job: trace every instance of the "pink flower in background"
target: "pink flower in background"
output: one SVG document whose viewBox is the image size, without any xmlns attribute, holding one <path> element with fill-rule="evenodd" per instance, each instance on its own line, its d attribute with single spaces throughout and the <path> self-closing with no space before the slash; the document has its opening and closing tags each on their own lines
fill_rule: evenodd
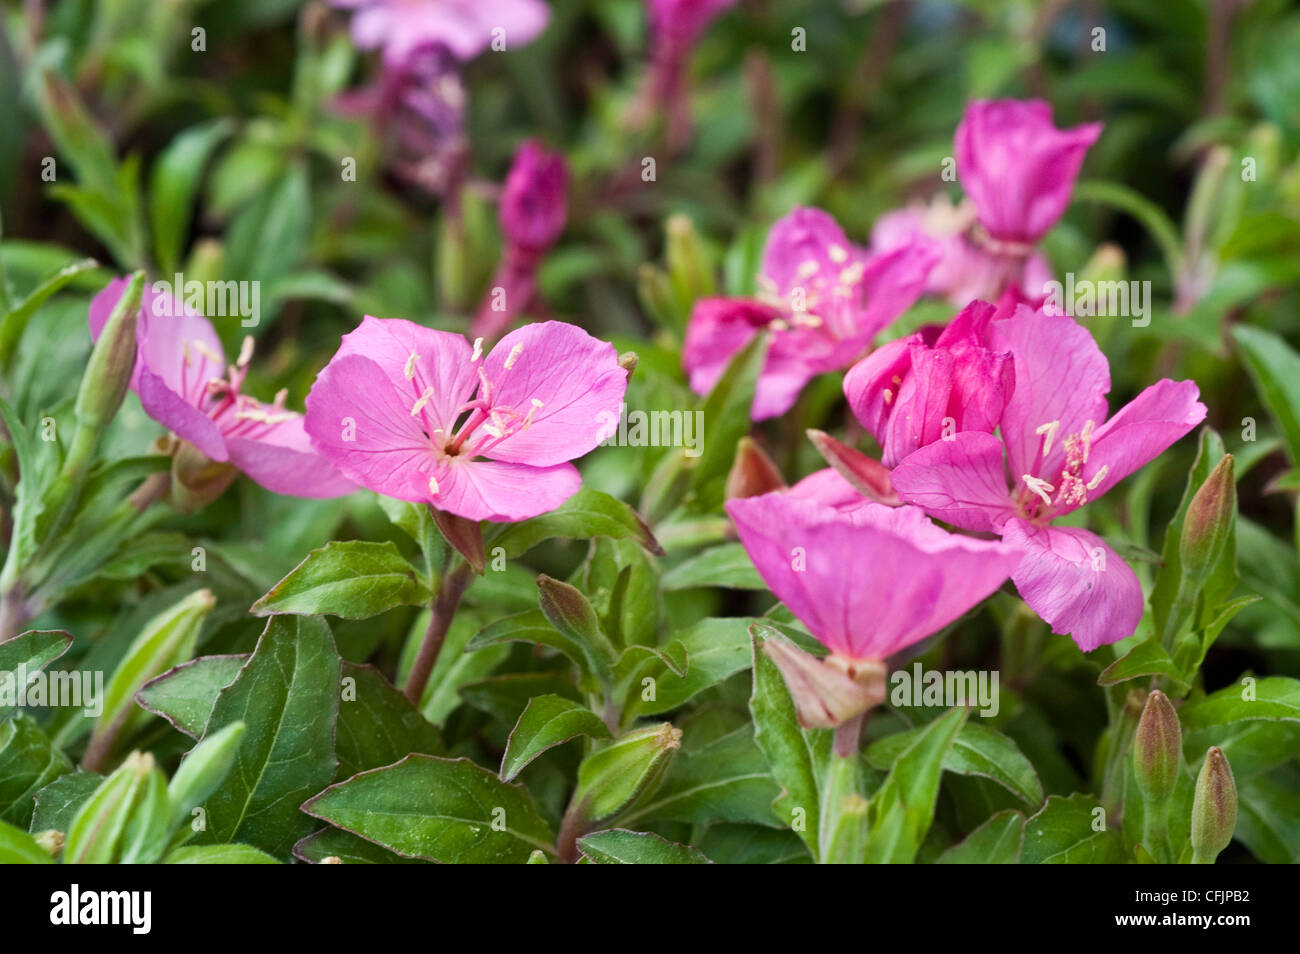
<svg viewBox="0 0 1300 954">
<path fill-rule="evenodd" d="M 736 4 L 737 0 L 646 0 L 648 21 L 656 49 L 671 47 L 676 50 L 689 50 L 712 21 L 728 9 Z"/>
<path fill-rule="evenodd" d="M 667 135 L 670 151 L 676 152 L 689 140 L 691 121 L 687 95 L 687 72 L 690 53 L 710 23 L 738 1 L 736 0 L 646 0 L 647 16 L 651 46 L 651 67 L 647 106 L 656 106 L 664 111 L 667 121 Z"/>
<path fill-rule="evenodd" d="M 398 319 L 365 318 L 357 329 L 344 337 L 340 348 L 317 379 L 307 399 L 306 428 L 315 447 L 358 484 L 385 495 L 432 506 L 473 520 L 518 521 L 556 508 L 579 489 L 582 479 L 570 460 L 589 452 L 617 428 L 627 377 L 612 346 L 560 321 L 533 324 L 509 333 L 487 356 L 463 337 Z"/>
<path fill-rule="evenodd" d="M 881 443 L 883 464 L 891 468 L 917 449 L 959 431 L 994 431 L 1014 388 L 1014 366 L 1010 352 L 990 350 L 986 342 L 996 309 L 993 305 L 977 301 L 967 306 L 948 326 L 923 329 L 907 338 L 885 344 L 850 369 L 844 380 L 844 392 L 858 421 Z"/>
<path fill-rule="evenodd" d="M 981 100 L 969 103 L 954 136 L 958 176 L 967 195 L 974 203 L 979 224 L 998 242 L 1036 244 L 1063 215 L 1086 153 L 1102 132 L 1102 123 L 1085 124 L 1065 131 L 1053 126 L 1051 107 L 1043 101 Z"/>
<path fill-rule="evenodd" d="M 252 337 L 246 338 L 236 364 L 227 366 L 220 341 L 210 321 L 166 295 L 159 294 L 145 286 L 137 331 L 137 360 L 131 383 L 145 411 L 213 462 L 228 463 L 271 491 L 294 496 L 316 498 L 339 496 L 357 489 L 312 448 L 303 426 L 303 416 L 284 407 L 286 392 L 281 391 L 270 405 L 240 393 L 252 352 Z M 92 337 L 97 339 L 128 282 L 117 278 L 91 302 L 89 320 Z"/>
<path fill-rule="evenodd" d="M 1011 318 L 992 322 L 988 335 L 991 350 L 1013 354 L 1015 387 L 1000 420 L 999 437 L 981 430 L 962 431 L 917 450 L 896 466 L 890 477 L 901 498 L 946 522 L 970 530 L 997 533 L 1025 555 L 1011 576 L 1024 599 L 1059 633 L 1069 633 L 1085 652 L 1132 635 L 1142 615 L 1143 593 L 1134 572 L 1096 535 L 1080 528 L 1053 526 L 1053 521 L 1079 508 L 1155 457 L 1198 424 L 1207 413 L 1194 382 L 1161 380 L 1108 418 L 1109 366 L 1088 331 L 1066 316 L 1046 314 L 1021 305 Z"/>
<path fill-rule="evenodd" d="M 382 48 L 385 61 L 394 64 L 404 63 L 416 50 L 433 45 L 444 47 L 460 61 L 474 59 L 492 44 L 495 30 L 501 30 L 508 49 L 528 44 L 544 30 L 551 12 L 544 0 L 330 0 L 333 6 L 354 11 L 351 26 L 352 39 L 360 49 Z"/>
<path fill-rule="evenodd" d="M 927 274 L 939 255 L 935 244 L 922 240 L 877 256 L 851 243 L 831 216 L 817 209 L 798 208 L 774 225 L 764 252 L 758 299 L 705 298 L 695 304 L 685 338 L 682 360 L 693 390 L 703 395 L 715 385 L 733 356 L 766 330 L 772 337 L 751 410 L 754 421 L 780 415 L 791 407 L 804 385 L 816 375 L 845 367 L 865 351 L 877 333 L 912 305 L 924 290 Z"/>
<path fill-rule="evenodd" d="M 548 151 L 537 141 L 527 141 L 517 152 L 502 191 L 499 213 L 505 245 L 500 263 L 477 312 L 470 333 L 491 340 L 498 336 L 527 308 L 536 294 L 536 275 L 543 256 L 560 237 L 567 220 L 568 169 L 563 155 Z"/>
</svg>

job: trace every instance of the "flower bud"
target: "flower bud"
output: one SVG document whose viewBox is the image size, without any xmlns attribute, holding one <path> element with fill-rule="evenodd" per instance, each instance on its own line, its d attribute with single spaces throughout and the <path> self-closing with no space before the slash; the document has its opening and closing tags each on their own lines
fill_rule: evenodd
<svg viewBox="0 0 1300 954">
<path fill-rule="evenodd" d="M 430 507 L 430 512 L 437 528 L 451 547 L 464 558 L 476 574 L 482 575 L 486 567 L 486 558 L 481 526 L 480 522 Z"/>
<path fill-rule="evenodd" d="M 33 835 L 34 841 L 53 858 L 57 858 L 64 849 L 65 841 L 65 834 L 55 829 L 49 829 Z"/>
<path fill-rule="evenodd" d="M 1191 839 L 1194 863 L 1212 863 L 1217 856 L 1231 841 L 1237 821 L 1237 796 L 1234 779 L 1228 761 L 1220 747 L 1210 747 L 1196 782 L 1191 821 Z"/>
<path fill-rule="evenodd" d="M 666 236 L 665 258 L 671 280 L 686 301 L 692 301 L 715 294 L 716 288 L 712 259 L 690 218 L 682 214 L 674 214 L 668 218 L 665 226 Z"/>
<path fill-rule="evenodd" d="M 577 786 L 571 804 L 571 812 L 576 812 L 586 823 L 594 823 L 609 817 L 627 806 L 659 782 L 671 759 L 672 753 L 679 748 L 682 732 L 667 722 L 659 725 L 633 731 L 588 756 L 579 768 Z"/>
<path fill-rule="evenodd" d="M 1180 541 L 1180 560 L 1185 583 L 1198 590 L 1212 572 L 1226 545 L 1236 510 L 1236 498 L 1233 455 L 1227 453 L 1215 467 L 1193 497 L 1185 514 Z"/>
<path fill-rule="evenodd" d="M 128 824 L 134 817 L 138 804 L 151 786 L 151 775 L 158 772 L 152 755 L 133 751 L 119 768 L 106 778 L 82 805 L 68 829 L 65 846 L 65 862 L 77 864 L 109 864 L 119 860 L 124 846 Z"/>
<path fill-rule="evenodd" d="M 509 242 L 513 245 L 533 253 L 543 252 L 555 243 L 563 231 L 567 218 L 567 166 L 562 155 L 549 152 L 537 142 L 530 140 L 520 147 L 505 181 L 500 207 L 501 226 Z"/>
<path fill-rule="evenodd" d="M 806 728 L 834 728 L 848 722 L 882 702 L 886 696 L 884 663 L 877 660 L 854 660 L 832 653 L 823 660 L 805 652 L 783 638 L 771 637 L 762 642 L 763 649 L 780 670 L 795 706 L 800 725 Z"/>
<path fill-rule="evenodd" d="M 188 442 L 182 441 L 177 446 L 173 455 L 171 477 L 170 502 L 177 511 L 184 514 L 193 513 L 220 496 L 238 476 L 238 470 L 228 462 L 213 461 Z"/>
<path fill-rule="evenodd" d="M 120 408 L 129 387 L 137 356 L 137 329 L 145 279 L 144 272 L 137 272 L 132 277 L 125 291 L 110 314 L 94 345 L 79 388 L 75 405 L 75 414 L 79 428 L 87 428 L 98 437 Z"/>
<path fill-rule="evenodd" d="M 236 721 L 200 741 L 182 761 L 168 787 L 173 826 L 178 825 L 188 817 L 193 809 L 203 803 L 223 781 L 233 765 L 246 729 L 244 721 Z"/>
<path fill-rule="evenodd" d="M 1162 805 L 1173 792 L 1178 778 L 1181 740 L 1181 731 L 1178 716 L 1167 696 L 1158 689 L 1149 694 L 1138 723 L 1133 744 L 1134 767 L 1138 786 L 1149 805 Z"/>
<path fill-rule="evenodd" d="M 881 463 L 819 430 L 811 429 L 806 432 L 808 437 L 830 466 L 863 495 L 878 502 L 894 506 L 899 503 L 899 499 L 891 484 L 889 470 Z"/>
<path fill-rule="evenodd" d="M 786 489 L 786 485 L 777 466 L 755 441 L 746 436 L 738 442 L 736 455 L 726 481 L 724 495 L 727 500 L 751 497 L 774 491 Z"/>
</svg>

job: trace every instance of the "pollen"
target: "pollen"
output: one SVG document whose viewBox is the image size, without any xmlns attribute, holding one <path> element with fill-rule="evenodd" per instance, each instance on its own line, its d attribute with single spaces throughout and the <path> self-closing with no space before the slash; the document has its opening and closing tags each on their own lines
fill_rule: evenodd
<svg viewBox="0 0 1300 954">
<path fill-rule="evenodd" d="M 477 337 L 474 342 L 473 351 L 471 358 L 471 362 L 476 362 L 481 359 L 482 355 L 483 337 Z"/>
<path fill-rule="evenodd" d="M 854 285 L 861 281 L 865 272 L 865 263 L 858 261 L 840 271 L 839 280 L 843 285 Z"/>
<path fill-rule="evenodd" d="M 440 491 L 440 487 L 435 477 L 430 476 L 428 482 L 428 487 L 430 494 L 434 496 L 438 495 Z"/>
<path fill-rule="evenodd" d="M 250 335 L 244 337 L 237 359 L 236 364 L 237 368 L 245 368 L 249 363 L 253 354 L 254 348 L 254 338 Z M 220 360 L 219 356 L 216 360 Z"/>
<path fill-rule="evenodd" d="M 433 397 L 434 388 L 431 386 L 426 388 L 421 395 L 413 405 L 410 411 L 410 416 L 414 417 L 418 415 Z"/>
<path fill-rule="evenodd" d="M 1050 506 L 1052 502 L 1050 494 L 1055 489 L 1053 485 L 1042 479 L 1028 474 L 1024 474 L 1022 479 L 1028 489 L 1039 496 L 1046 505 Z"/>
<path fill-rule="evenodd" d="M 848 258 L 848 251 L 838 244 L 832 244 L 828 249 L 828 254 L 832 262 L 839 264 L 844 263 Z"/>
<path fill-rule="evenodd" d="M 506 359 L 504 366 L 506 370 L 511 370 L 524 349 L 524 344 L 521 342 L 514 345 Z"/>
<path fill-rule="evenodd" d="M 814 276 L 820 271 L 820 264 L 814 260 L 811 259 L 803 261 L 798 267 L 797 272 L 797 277 L 801 280 L 805 280 Z"/>
<path fill-rule="evenodd" d="M 411 381 L 414 377 L 417 363 L 419 359 L 419 355 L 415 352 L 411 352 L 406 361 L 403 370 L 403 374 L 406 380 Z"/>
<path fill-rule="evenodd" d="M 223 357 L 214 351 L 199 339 L 192 339 L 188 344 L 203 357 L 208 360 L 217 363 L 223 363 Z M 186 359 L 188 362 L 189 358 L 187 353 Z"/>
<path fill-rule="evenodd" d="M 1103 481 L 1108 473 L 1109 468 L 1108 465 L 1103 465 L 1087 483 L 1086 486 L 1088 490 L 1095 490 Z"/>
</svg>

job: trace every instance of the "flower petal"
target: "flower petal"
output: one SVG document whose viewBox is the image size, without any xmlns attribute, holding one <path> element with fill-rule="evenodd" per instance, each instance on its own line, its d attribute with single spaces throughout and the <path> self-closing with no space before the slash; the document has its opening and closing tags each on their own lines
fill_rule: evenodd
<svg viewBox="0 0 1300 954">
<path fill-rule="evenodd" d="M 698 300 L 694 305 L 686 332 L 682 351 L 683 367 L 688 376 L 691 389 L 698 394 L 705 395 L 711 391 L 726 369 L 731 359 L 749 343 L 770 322 L 781 317 L 780 312 L 766 304 L 749 299 L 711 297 Z"/>
<path fill-rule="evenodd" d="M 586 454 L 617 430 L 627 383 L 627 372 L 620 366 L 614 346 L 593 337 L 575 325 L 551 321 L 524 326 L 504 336 L 484 361 L 484 372 L 491 385 L 491 405 L 512 408 L 520 418 L 533 414 L 530 424 L 490 446 L 483 454 L 493 459 L 545 467 L 562 463 Z"/>
<path fill-rule="evenodd" d="M 289 413 L 271 405 L 261 404 L 261 409 L 274 423 L 256 426 L 244 433 L 228 434 L 225 439 L 231 462 L 241 471 L 260 485 L 276 493 L 306 498 L 327 498 L 345 495 L 358 489 L 356 484 L 342 475 L 337 468 L 313 447 L 305 430 L 303 415 L 283 416 Z"/>
<path fill-rule="evenodd" d="M 192 444 L 211 460 L 222 462 L 229 460 L 228 449 L 219 428 L 210 418 L 179 395 L 167 385 L 161 377 L 147 368 L 142 368 L 137 389 L 143 408 L 150 417 L 162 424 L 182 439 Z"/>
<path fill-rule="evenodd" d="M 1004 527 L 1004 541 L 1025 551 L 1022 560 L 1011 575 L 1023 599 L 1059 634 L 1070 634 L 1081 650 L 1090 651 L 1103 644 L 1112 644 L 1134 633 L 1142 616 L 1144 600 L 1141 586 L 1133 570 L 1096 535 L 1084 529 L 1068 527 L 1037 527 L 1015 518 Z"/>
<path fill-rule="evenodd" d="M 996 532 L 1006 520 L 1014 514 L 1006 481 L 1003 460 L 1003 443 L 996 437 L 985 432 L 968 431 L 955 434 L 951 440 L 939 440 L 911 454 L 891 471 L 891 480 L 901 499 L 923 509 L 932 516 L 964 529 Z"/>
<path fill-rule="evenodd" d="M 424 498 L 434 506 L 468 519 L 507 522 L 522 520 L 554 510 L 581 488 L 581 475 L 569 462 L 541 468 L 519 463 L 455 458 L 439 472 L 439 493 Z"/>
</svg>

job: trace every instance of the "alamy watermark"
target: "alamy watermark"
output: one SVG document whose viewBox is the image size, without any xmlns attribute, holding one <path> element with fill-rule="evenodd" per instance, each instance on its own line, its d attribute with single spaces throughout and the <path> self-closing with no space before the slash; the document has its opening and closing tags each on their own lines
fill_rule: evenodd
<svg viewBox="0 0 1300 954">
<path fill-rule="evenodd" d="M 628 410 L 627 405 L 622 403 L 617 426 L 613 427 L 613 412 L 603 411 L 597 416 L 601 432 L 608 432 L 609 436 L 601 441 L 600 446 L 681 447 L 685 457 L 697 458 L 703 453 L 704 431 L 703 411 Z"/>
<path fill-rule="evenodd" d="M 920 662 L 915 662 L 910 670 L 897 670 L 890 675 L 890 703 L 896 707 L 935 707 L 950 708 L 960 706 L 976 707 L 981 717 L 992 718 L 999 713 L 999 671 L 958 671 L 924 670 Z"/>
<path fill-rule="evenodd" d="M 0 671 L 0 708 L 49 707 L 62 707 L 81 708 L 87 717 L 97 717 L 103 712 L 104 684 L 103 670 L 82 670 L 46 672 L 41 670 L 30 671 L 25 664 L 20 664 L 15 671 Z"/>
<path fill-rule="evenodd" d="M 151 288 L 155 296 L 151 310 L 155 317 L 180 317 L 172 311 L 173 301 L 208 318 L 240 317 L 242 327 L 256 327 L 260 321 L 260 281 L 201 281 L 194 279 L 186 280 L 183 274 L 178 272 L 170 282 L 164 279 L 153 282 Z"/>
<path fill-rule="evenodd" d="M 1043 292 L 1046 297 L 1043 308 L 1047 313 L 1068 315 L 1072 317 L 1129 317 L 1133 327 L 1146 327 L 1151 321 L 1151 281 L 1097 281 L 1086 279 L 1076 280 L 1074 273 L 1068 272 L 1064 284 L 1055 280 L 1044 283 Z"/>
</svg>

